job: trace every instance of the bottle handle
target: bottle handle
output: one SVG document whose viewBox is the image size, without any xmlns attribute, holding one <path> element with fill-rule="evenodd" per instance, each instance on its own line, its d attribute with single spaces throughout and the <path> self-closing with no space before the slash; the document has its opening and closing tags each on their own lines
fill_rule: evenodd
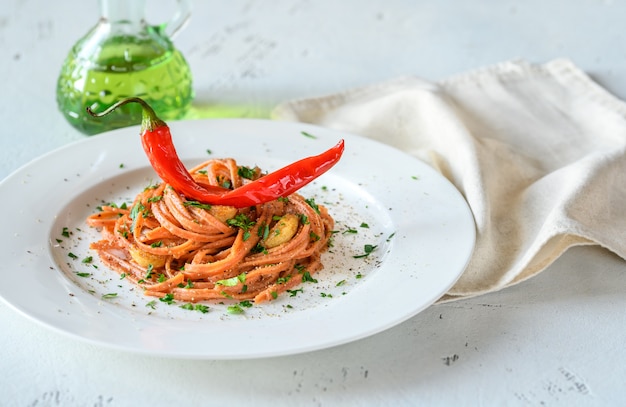
<svg viewBox="0 0 626 407">
<path fill-rule="evenodd" d="M 172 18 L 168 22 L 161 24 L 159 28 L 172 40 L 186 25 L 189 21 L 191 14 L 192 7 L 191 6 L 191 0 L 177 0 L 177 9 Z"/>
</svg>

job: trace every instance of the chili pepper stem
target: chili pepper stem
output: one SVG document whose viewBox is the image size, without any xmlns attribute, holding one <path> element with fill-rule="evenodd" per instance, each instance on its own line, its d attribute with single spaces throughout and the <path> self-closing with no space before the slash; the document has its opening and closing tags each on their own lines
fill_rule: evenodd
<svg viewBox="0 0 626 407">
<path fill-rule="evenodd" d="M 95 117 L 102 117 L 107 115 L 119 107 L 129 103 L 139 103 L 142 107 L 142 118 L 141 131 L 154 131 L 155 128 L 166 126 L 166 123 L 158 117 L 150 105 L 142 99 L 138 97 L 130 97 L 121 100 L 115 103 L 100 113 L 95 113 L 90 107 L 86 107 L 86 111 L 91 115 Z"/>
</svg>

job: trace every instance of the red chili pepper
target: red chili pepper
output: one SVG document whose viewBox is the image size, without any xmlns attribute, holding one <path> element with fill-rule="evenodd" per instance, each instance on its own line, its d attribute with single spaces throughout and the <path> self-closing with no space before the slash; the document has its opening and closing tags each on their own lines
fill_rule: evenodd
<svg viewBox="0 0 626 407">
<path fill-rule="evenodd" d="M 336 164 L 341 157 L 344 150 L 344 141 L 340 140 L 334 147 L 318 155 L 305 158 L 288 165 L 278 170 L 233 190 L 220 197 L 219 204 L 240 207 L 245 207 L 267 202 L 290 195 L 320 176 Z"/>
<path fill-rule="evenodd" d="M 142 145 L 154 170 L 164 182 L 173 187 L 176 191 L 189 198 L 208 204 L 233 206 L 239 208 L 257 205 L 290 195 L 315 179 L 327 171 L 338 162 L 342 155 L 344 148 L 343 139 L 335 146 L 321 154 L 300 160 L 233 190 L 215 186 L 201 185 L 196 182 L 180 160 L 173 144 L 169 128 L 165 122 L 158 118 L 152 108 L 141 98 L 132 97 L 120 101 L 98 114 L 93 113 L 89 107 L 87 111 L 91 114 L 99 117 L 105 115 L 122 105 L 131 102 L 140 103 L 143 108 L 141 132 Z"/>
</svg>

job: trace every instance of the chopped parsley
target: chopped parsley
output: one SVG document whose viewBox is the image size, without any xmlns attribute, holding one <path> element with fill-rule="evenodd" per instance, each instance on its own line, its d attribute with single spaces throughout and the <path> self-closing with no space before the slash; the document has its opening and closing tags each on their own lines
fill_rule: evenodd
<svg viewBox="0 0 626 407">
<path fill-rule="evenodd" d="M 302 282 L 308 282 L 317 283 L 318 281 L 318 280 L 313 278 L 310 273 L 309 271 L 305 271 L 302 276 Z"/>
<path fill-rule="evenodd" d="M 185 206 L 187 206 L 196 207 L 201 209 L 210 210 L 212 206 L 213 205 L 201 203 L 197 201 L 186 201 L 182 204 Z"/>
<path fill-rule="evenodd" d="M 309 133 L 305 131 L 301 131 L 301 134 L 305 136 L 306 137 L 308 137 L 314 139 L 318 138 L 316 136 Z"/>
<path fill-rule="evenodd" d="M 221 175 L 218 175 L 216 178 L 217 183 L 224 188 L 229 189 L 232 185 L 231 181 L 227 178 Z"/>
<path fill-rule="evenodd" d="M 159 301 L 166 303 L 171 305 L 171 304 L 175 303 L 173 294 L 169 293 L 168 293 L 163 297 L 159 298 Z"/>
<path fill-rule="evenodd" d="M 364 254 L 356 255 L 352 257 L 356 258 L 363 258 L 369 256 L 377 247 L 377 245 L 366 244 L 365 246 L 364 244 Z"/>
<path fill-rule="evenodd" d="M 186 304 L 180 306 L 180 308 L 192 311 L 198 311 L 202 313 L 208 313 L 209 311 L 209 307 L 205 305 L 201 304 L 186 303 Z"/>
<path fill-rule="evenodd" d="M 254 226 L 256 222 L 251 220 L 244 214 L 240 213 L 233 218 L 226 221 L 229 226 L 240 227 L 244 232 L 243 238 L 245 242 L 250 236 L 249 230 Z"/>
<path fill-rule="evenodd" d="M 268 252 L 266 248 L 260 243 L 262 242 L 258 242 L 251 250 L 251 253 L 262 253 L 267 254 Z"/>
<path fill-rule="evenodd" d="M 196 304 L 194 308 L 195 308 L 195 310 L 200 312 L 202 313 L 206 313 L 209 311 L 209 307 L 205 305 L 201 304 Z"/>
<path fill-rule="evenodd" d="M 216 285 L 221 285 L 227 287 L 231 287 L 235 286 L 240 283 L 244 283 L 246 279 L 246 273 L 242 273 L 237 276 L 227 279 L 222 280 L 218 280 L 215 284 Z"/>
<path fill-rule="evenodd" d="M 277 279 L 277 283 L 280 284 L 284 284 L 289 281 L 292 276 L 290 275 L 288 275 L 284 277 L 280 277 Z"/>
<path fill-rule="evenodd" d="M 149 264 L 146 271 L 145 279 L 150 279 L 152 277 L 153 269 L 153 265 L 151 264 Z"/>
<path fill-rule="evenodd" d="M 227 311 L 229 314 L 233 314 L 235 314 L 233 315 L 245 313 L 242 307 L 240 305 L 236 304 L 235 305 L 231 305 L 227 307 Z"/>
<path fill-rule="evenodd" d="M 268 224 L 264 224 L 259 227 L 258 230 L 258 236 L 265 240 L 268 238 L 270 229 Z"/>
<path fill-rule="evenodd" d="M 305 202 L 315 210 L 315 212 L 319 214 L 320 213 L 319 208 L 319 207 L 316 203 L 314 199 L 315 198 L 308 198 L 310 199 L 305 199 Z"/>
<path fill-rule="evenodd" d="M 182 283 L 178 284 L 179 289 L 180 288 L 184 288 L 188 289 L 193 288 L 193 284 L 192 280 L 187 280 L 187 283 L 185 284 Z"/>
<path fill-rule="evenodd" d="M 129 215 L 129 216 L 132 221 L 131 228 L 131 232 L 133 232 L 135 228 L 138 217 L 141 214 L 146 210 L 145 206 L 141 203 L 138 203 L 133 206 Z"/>
<path fill-rule="evenodd" d="M 241 314 L 245 312 L 244 308 L 249 308 L 253 306 L 252 302 L 248 300 L 244 300 L 240 302 L 240 303 L 228 306 L 227 308 L 227 312 L 231 314 Z"/>
<path fill-rule="evenodd" d="M 152 184 L 152 180 L 149 185 L 144 188 L 144 192 L 145 191 L 152 189 L 156 189 L 157 188 L 159 184 L 158 183 L 156 184 Z"/>
<path fill-rule="evenodd" d="M 255 178 L 256 173 L 255 169 L 250 168 L 245 166 L 239 166 L 238 169 L 238 175 L 246 179 L 250 179 L 251 180 Z"/>
<path fill-rule="evenodd" d="M 297 289 L 291 290 L 286 290 L 287 293 L 289 293 L 290 297 L 294 297 L 299 293 L 303 293 L 303 289 L 301 288 Z"/>
</svg>

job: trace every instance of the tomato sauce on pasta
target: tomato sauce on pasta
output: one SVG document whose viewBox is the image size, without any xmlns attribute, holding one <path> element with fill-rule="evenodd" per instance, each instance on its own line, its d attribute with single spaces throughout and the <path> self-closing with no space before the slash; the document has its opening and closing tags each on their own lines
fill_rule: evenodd
<svg viewBox="0 0 626 407">
<path fill-rule="evenodd" d="M 90 245 L 105 265 L 141 287 L 147 296 L 162 297 L 169 296 L 173 299 L 188 302 L 231 299 L 238 300 L 252 300 L 256 303 L 273 300 L 284 291 L 292 289 L 323 268 L 321 255 L 329 247 L 334 221 L 325 207 L 296 193 L 259 205 L 238 209 L 230 206 L 210 205 L 187 199 L 164 182 L 146 188 L 138 194 L 130 207 L 123 208 L 116 205 L 103 205 L 101 211 L 88 216 L 87 224 L 101 230 L 101 239 Z M 225 186 L 235 189 L 262 176 L 259 169 L 238 166 L 234 159 L 215 159 L 204 162 L 189 171 L 198 184 Z"/>
</svg>

